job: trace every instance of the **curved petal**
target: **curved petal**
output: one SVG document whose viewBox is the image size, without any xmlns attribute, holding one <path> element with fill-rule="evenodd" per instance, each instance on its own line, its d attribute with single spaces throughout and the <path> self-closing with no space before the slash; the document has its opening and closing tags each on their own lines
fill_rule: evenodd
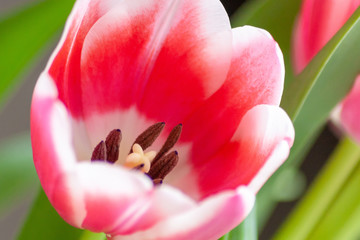
<svg viewBox="0 0 360 240">
<path fill-rule="evenodd" d="M 59 94 L 59 98 L 61 99 L 72 114 L 74 116 L 78 117 L 82 115 L 81 83 L 80 80 L 80 57 L 83 45 L 84 39 L 92 25 L 103 15 L 118 3 L 111 0 L 78 0 L 75 4 L 66 24 L 62 37 L 57 47 L 49 61 L 46 70 L 55 81 Z"/>
<path fill-rule="evenodd" d="M 108 164 L 78 163 L 75 154 L 72 136 L 72 129 L 68 112 L 61 101 L 57 99 L 57 90 L 51 78 L 44 72 L 38 81 L 34 92 L 31 113 L 31 134 L 33 150 L 34 163 L 41 183 L 47 196 L 54 207 L 67 222 L 77 227 L 84 227 L 96 231 L 110 231 L 115 223 L 114 219 L 121 217 L 134 207 L 137 199 L 144 198 L 153 188 L 152 182 L 142 174 L 137 174 Z"/>
<path fill-rule="evenodd" d="M 193 159 L 201 164 L 209 155 L 207 154 L 203 155 L 203 150 L 217 150 L 219 146 L 223 144 L 231 138 L 242 118 L 247 111 L 258 104 L 264 104 L 279 105 L 283 89 L 284 75 L 284 66 L 282 54 L 278 46 L 269 33 L 261 29 L 248 26 L 233 29 L 233 54 L 231 66 L 226 82 L 220 89 L 183 123 L 184 127 L 182 140 L 195 142 Z M 201 150 L 202 159 L 195 153 L 197 148 Z"/>
<path fill-rule="evenodd" d="M 356 80 L 354 85 L 351 91 L 343 101 L 341 107 L 341 118 L 342 124 L 347 132 L 358 142 L 360 142 L 360 126 L 359 122 L 360 116 L 360 104 L 359 106 L 360 100 L 360 75 L 359 75 Z"/>
<path fill-rule="evenodd" d="M 182 213 L 196 206 L 196 202 L 195 202 L 187 196 L 178 190 L 167 185 L 164 184 L 160 187 L 156 187 L 154 191 L 150 194 L 149 194 L 147 198 L 142 201 L 142 205 L 148 206 L 143 212 L 138 210 L 142 208 L 134 209 L 136 211 L 132 213 L 129 217 L 122 221 L 118 223 L 116 228 L 108 234 L 115 235 L 128 235 L 133 233 L 137 231 L 141 231 L 146 230 L 154 226 L 156 223 L 175 215 Z"/>
<path fill-rule="evenodd" d="M 214 194 L 225 189 L 233 189 L 240 185 L 250 185 L 253 191 L 257 192 L 266 179 L 275 171 L 286 158 L 293 143 L 294 135 L 294 130 L 291 121 L 285 112 L 280 108 L 276 106 L 266 105 L 258 105 L 251 109 L 247 113 L 243 118 L 231 141 L 222 147 L 216 154 L 201 165 L 195 167 L 188 176 L 195 175 L 201 196 L 204 197 Z"/>
<path fill-rule="evenodd" d="M 175 125 L 205 99 L 218 89 L 224 81 L 230 64 L 231 54 L 231 32 L 228 18 L 220 2 L 216 0 L 187 1 L 168 1 L 164 0 L 154 1 L 137 0 L 122 2 L 96 22 L 86 37 L 81 58 L 81 75 L 83 99 L 87 115 L 112 111 L 129 108 L 136 105 L 141 113 L 148 118 L 167 122 L 171 125 Z"/>
<path fill-rule="evenodd" d="M 245 218 L 252 208 L 255 200 L 253 193 L 252 193 L 244 187 L 240 187 L 233 191 L 224 192 L 204 200 L 197 206 L 189 210 L 159 222 L 151 228 L 145 231 L 134 233 L 136 234 L 125 236 L 115 236 L 110 240 L 117 240 L 138 239 L 149 240 L 153 239 L 162 240 L 191 239 L 204 240 L 217 239 L 236 226 Z"/>
<path fill-rule="evenodd" d="M 187 183 L 182 179 L 185 177 L 177 173 L 189 172 L 182 168 L 194 168 L 194 172 L 198 168 L 203 168 L 204 164 L 226 143 L 230 140 L 239 125 L 242 118 L 247 111 L 258 104 L 267 104 L 278 105 L 282 94 L 284 75 L 284 67 L 282 54 L 277 44 L 268 32 L 263 30 L 248 26 L 233 29 L 233 54 L 231 67 L 226 81 L 222 87 L 209 99 L 183 122 L 182 142 L 193 142 L 189 154 L 181 161 L 188 160 L 188 162 L 176 168 L 170 177 L 175 180 L 169 181 L 184 190 Z M 180 151 L 180 156 L 186 155 Z"/>
<path fill-rule="evenodd" d="M 64 173 L 56 187 L 58 191 L 53 194 L 54 202 L 63 198 L 61 192 L 71 191 L 72 201 L 77 203 L 74 208 L 84 208 L 84 218 L 81 227 L 96 232 L 110 232 L 117 227 L 118 223 L 132 218 L 135 211 L 142 212 L 148 208 L 150 204 L 143 204 L 150 198 L 153 187 L 151 181 L 139 173 L 133 172 L 102 162 L 95 163 L 79 163 L 74 171 Z"/>
<path fill-rule="evenodd" d="M 71 128 L 67 116 L 67 112 L 62 103 L 57 98 L 57 91 L 52 79 L 44 72 L 40 77 L 35 88 L 31 108 L 31 135 L 34 163 L 41 183 L 46 194 L 49 196 L 56 192 L 56 183 L 58 178 L 63 172 L 70 171 L 75 167 L 76 161 L 75 155 L 71 145 Z M 60 211 L 65 220 L 74 225 L 79 225 L 80 220 L 76 216 L 81 216 L 80 209 L 75 209 L 70 206 L 65 206 Z"/>
</svg>

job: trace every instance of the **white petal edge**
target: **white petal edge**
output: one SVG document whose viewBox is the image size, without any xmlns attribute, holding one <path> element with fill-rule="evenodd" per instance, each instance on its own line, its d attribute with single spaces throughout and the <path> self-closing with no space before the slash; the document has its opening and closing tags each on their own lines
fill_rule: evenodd
<svg viewBox="0 0 360 240">
<path fill-rule="evenodd" d="M 251 109 L 246 113 L 233 137 L 233 140 L 243 139 L 241 141 L 246 141 L 250 139 L 254 140 L 254 149 L 248 149 L 251 151 L 265 150 L 272 147 L 271 152 L 263 166 L 259 170 L 255 176 L 248 185 L 251 190 L 256 194 L 261 187 L 266 181 L 287 158 L 295 137 L 295 133 L 293 125 L 290 119 L 285 111 L 279 107 L 271 105 L 257 105 Z M 277 145 L 272 146 L 273 142 Z"/>
<path fill-rule="evenodd" d="M 226 191 L 205 199 L 194 208 L 181 214 L 176 215 L 158 223 L 148 230 L 125 236 L 115 236 L 110 240 L 128 240 L 132 239 L 153 240 L 167 240 L 190 239 L 204 240 L 217 239 L 236 226 L 248 215 L 252 208 L 255 200 L 255 195 L 244 186 L 240 186 L 239 188 L 233 191 Z"/>
</svg>

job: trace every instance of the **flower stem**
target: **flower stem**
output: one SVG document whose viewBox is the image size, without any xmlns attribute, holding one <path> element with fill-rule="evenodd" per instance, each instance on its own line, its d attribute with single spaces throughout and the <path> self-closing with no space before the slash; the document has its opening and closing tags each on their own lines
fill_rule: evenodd
<svg viewBox="0 0 360 240">
<path fill-rule="evenodd" d="M 360 162 L 356 167 L 344 186 L 331 205 L 326 212 L 324 216 L 313 231 L 312 231 L 310 239 L 346 239 L 348 240 L 355 239 L 360 232 L 359 226 L 360 218 L 360 196 L 359 192 L 360 184 Z"/>
<path fill-rule="evenodd" d="M 255 204 L 249 215 L 247 217 L 238 228 L 238 232 L 234 232 L 235 237 L 230 239 L 232 239 L 255 240 L 259 239 L 258 238 L 257 229 L 257 223 L 256 208 L 256 204 Z"/>
<path fill-rule="evenodd" d="M 275 236 L 274 239 L 279 240 L 286 240 L 290 239 L 295 240 L 303 240 L 308 238 L 316 225 L 317 225 L 328 210 L 330 205 L 338 195 L 359 161 L 360 155 L 360 147 L 349 138 L 347 137 L 342 140 L 333 153 L 328 162 L 318 176 L 302 200 L 288 219 Z"/>
</svg>

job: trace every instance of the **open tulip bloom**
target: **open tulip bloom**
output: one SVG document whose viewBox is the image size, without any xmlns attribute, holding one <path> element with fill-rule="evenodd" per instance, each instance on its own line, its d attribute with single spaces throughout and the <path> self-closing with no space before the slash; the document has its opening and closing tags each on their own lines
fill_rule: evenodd
<svg viewBox="0 0 360 240">
<path fill-rule="evenodd" d="M 225 10 L 218 0 L 139 0 L 125 1 L 103 0 L 78 0 L 69 18 L 62 38 L 35 87 L 31 110 L 31 134 L 35 166 L 43 188 L 51 203 L 64 220 L 73 226 L 107 234 L 110 239 L 216 239 L 238 225 L 252 209 L 255 195 L 263 184 L 287 157 L 294 138 L 293 126 L 287 115 L 279 106 L 283 88 L 284 69 L 282 54 L 277 44 L 267 31 L 248 26 L 231 29 Z"/>
</svg>

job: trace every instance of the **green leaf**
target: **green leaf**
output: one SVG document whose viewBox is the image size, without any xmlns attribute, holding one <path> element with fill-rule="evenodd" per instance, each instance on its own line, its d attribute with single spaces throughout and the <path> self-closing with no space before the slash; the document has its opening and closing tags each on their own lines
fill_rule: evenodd
<svg viewBox="0 0 360 240">
<path fill-rule="evenodd" d="M 338 189 L 337 193 L 329 197 L 332 201 L 330 205 L 326 205 L 326 210 L 312 230 L 308 239 L 342 239 L 353 240 L 358 239 L 356 235 L 360 233 L 359 224 L 360 212 L 360 196 L 359 192 L 360 184 L 360 148 L 356 145 L 354 150 L 349 152 L 357 151 L 357 160 L 356 158 L 357 165 L 350 164 L 350 166 L 345 163 L 341 163 L 338 167 L 341 169 L 348 167 L 349 172 L 345 176 L 341 176 L 342 172 L 337 170 L 335 174 L 327 176 L 328 183 L 326 187 L 333 192 L 332 183 L 338 183 L 338 185 L 342 184 Z M 345 181 L 341 179 L 337 182 L 333 179 L 339 176 L 347 179 Z M 342 155 L 338 161 L 345 160 L 346 155 Z M 321 197 L 328 197 L 327 192 Z M 317 199 L 318 204 L 323 203 Z M 350 159 L 355 159 L 350 157 Z"/>
<path fill-rule="evenodd" d="M 5 98 L 20 80 L 19 76 L 34 58 L 37 54 L 52 37 L 61 30 L 75 0 L 47 0 L 42 1 L 19 12 L 5 17 L 1 17 L 0 22 L 0 51 L 1 55 L 0 60 L 0 107 L 4 102 Z"/>
<path fill-rule="evenodd" d="M 18 238 L 18 240 L 58 240 L 77 240 L 81 238 L 83 230 L 78 229 L 73 227 L 66 223 L 58 214 L 52 206 L 48 200 L 42 189 L 38 195 L 37 199 L 34 204 L 29 216 Z"/>
<path fill-rule="evenodd" d="M 356 77 L 360 70 L 360 61 L 358 61 L 360 54 L 360 46 L 359 42 L 360 36 L 360 8 L 358 8 L 352 16 L 338 32 L 308 65 L 305 69 L 294 81 L 284 94 L 282 101 L 282 106 L 293 120 L 296 133 L 295 142 L 290 155 L 290 160 L 285 164 L 299 164 L 292 160 L 300 153 L 302 153 L 304 148 L 313 137 L 314 133 L 317 133 L 325 123 L 330 113 L 334 108 L 346 95 L 349 91 Z"/>
<path fill-rule="evenodd" d="M 32 153 L 29 133 L 26 133 L 4 140 L 0 144 L 0 190 L 0 215 L 10 207 L 15 204 L 25 196 L 31 192 L 37 190 L 38 186 L 38 180 L 32 160 Z"/>
<path fill-rule="evenodd" d="M 319 228 L 317 225 L 321 225 L 324 220 L 324 216 L 333 211 L 333 203 L 338 203 L 338 199 L 343 189 L 357 165 L 359 165 L 360 151 L 360 147 L 350 139 L 345 138 L 336 148 L 328 162 L 317 177 L 308 191 L 305 196 L 297 206 L 276 236 L 275 239 L 281 240 L 283 239 L 304 240 L 315 236 L 312 231 Z M 348 209 L 348 211 L 352 201 L 348 201 L 348 203 L 343 202 L 341 206 L 343 210 Z M 327 232 L 334 233 L 335 227 L 325 228 Z M 360 199 L 358 192 L 359 184 L 358 183 L 355 192 L 359 197 L 354 199 Z M 326 237 L 324 238 L 310 238 L 312 239 L 338 239 L 336 238 Z M 340 225 L 344 222 L 337 218 L 336 223 Z"/>
</svg>

